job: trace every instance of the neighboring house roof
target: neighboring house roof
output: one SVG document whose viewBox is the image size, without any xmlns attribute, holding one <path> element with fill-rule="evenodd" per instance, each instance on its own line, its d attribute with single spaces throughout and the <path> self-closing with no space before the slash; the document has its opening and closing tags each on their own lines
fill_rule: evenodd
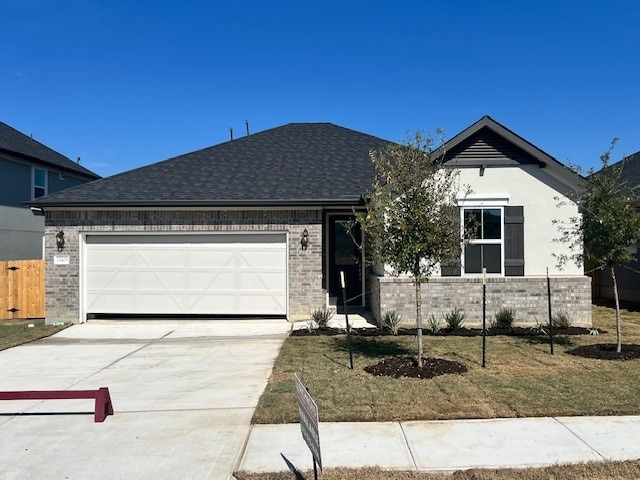
<svg viewBox="0 0 640 480">
<path fill-rule="evenodd" d="M 444 163 L 460 167 L 471 166 L 504 166 L 528 164 L 536 164 L 543 168 L 573 189 L 578 189 L 584 179 L 578 174 L 564 165 L 553 157 L 529 142 L 489 116 L 485 116 L 446 142 L 444 146 L 445 152 Z"/>
<path fill-rule="evenodd" d="M 620 173 L 621 180 L 625 183 L 626 187 L 632 188 L 636 188 L 640 187 L 640 151 L 621 159 L 619 162 L 614 163 L 611 167 L 618 166 L 624 162 L 622 169 Z"/>
<path fill-rule="evenodd" d="M 35 206 L 208 206 L 353 205 L 359 203 L 370 187 L 375 172 L 368 152 L 387 144 L 386 140 L 328 123 L 292 123 L 230 141 L 46 196 L 28 203 Z"/>
<path fill-rule="evenodd" d="M 100 176 L 82 166 L 59 153 L 4 123 L 0 121 L 0 154 L 4 153 L 50 168 L 72 173 L 92 180 L 100 178 Z"/>
</svg>

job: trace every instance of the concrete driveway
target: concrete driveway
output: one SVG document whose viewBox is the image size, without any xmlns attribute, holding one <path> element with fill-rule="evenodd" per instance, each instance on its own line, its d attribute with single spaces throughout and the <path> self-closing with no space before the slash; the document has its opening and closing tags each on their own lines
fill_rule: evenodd
<svg viewBox="0 0 640 480">
<path fill-rule="evenodd" d="M 250 419 L 290 325 L 284 320 L 237 320 L 206 322 L 102 322 L 73 326 L 47 339 L 0 352 L 0 390 L 83 389 L 109 388 L 115 412 L 102 423 L 94 423 L 92 400 L 0 401 L 0 479 L 46 478 L 57 479 L 227 479 L 237 466 L 248 435 Z"/>
</svg>

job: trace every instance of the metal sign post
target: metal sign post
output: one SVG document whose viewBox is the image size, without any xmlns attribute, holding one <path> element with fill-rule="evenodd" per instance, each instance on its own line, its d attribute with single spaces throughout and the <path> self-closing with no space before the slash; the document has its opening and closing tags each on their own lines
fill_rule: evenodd
<svg viewBox="0 0 640 480">
<path fill-rule="evenodd" d="M 350 367 L 353 371 L 353 358 L 351 340 L 351 330 L 349 322 L 348 315 L 346 297 L 346 287 L 345 282 L 344 271 L 340 271 L 341 286 L 342 292 L 343 302 L 343 306 L 345 314 L 347 335 L 347 340 L 349 353 Z"/>
<path fill-rule="evenodd" d="M 483 268 L 483 274 L 482 289 L 483 293 L 482 306 L 482 367 L 485 368 L 486 362 L 485 363 L 486 357 L 486 268 Z"/>
<path fill-rule="evenodd" d="M 549 270 L 547 266 L 546 272 L 547 282 L 548 304 L 549 331 L 550 343 L 550 352 L 553 356 L 554 353 L 553 332 L 552 306 L 551 303 L 551 292 L 550 283 Z"/>
<path fill-rule="evenodd" d="M 301 432 L 304 439 L 312 454 L 314 469 L 314 479 L 317 480 L 317 475 L 316 462 L 322 472 L 322 464 L 320 448 L 319 431 L 319 417 L 317 405 L 309 393 L 307 388 L 303 385 L 298 376 L 294 373 L 299 410 Z"/>
</svg>

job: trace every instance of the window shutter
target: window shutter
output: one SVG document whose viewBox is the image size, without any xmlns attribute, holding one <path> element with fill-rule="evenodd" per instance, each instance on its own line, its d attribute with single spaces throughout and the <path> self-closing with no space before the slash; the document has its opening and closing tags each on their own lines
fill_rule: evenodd
<svg viewBox="0 0 640 480">
<path fill-rule="evenodd" d="M 443 260 L 441 264 L 441 276 L 461 276 L 461 259 L 458 255 L 458 258 L 451 258 Z M 460 231 L 460 225 L 459 214 L 458 217 L 457 230 Z"/>
<path fill-rule="evenodd" d="M 504 206 L 505 257 L 505 276 L 524 276 L 524 214 L 522 206 Z"/>
</svg>

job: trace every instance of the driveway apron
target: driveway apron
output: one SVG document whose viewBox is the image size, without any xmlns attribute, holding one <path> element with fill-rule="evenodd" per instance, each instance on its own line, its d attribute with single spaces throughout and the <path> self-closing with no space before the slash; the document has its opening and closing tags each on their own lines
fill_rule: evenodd
<svg viewBox="0 0 640 480">
<path fill-rule="evenodd" d="M 115 412 L 102 423 L 93 423 L 93 400 L 0 401 L 0 431 L 3 441 L 0 447 L 0 479 L 42 478 L 84 479 L 88 478 L 123 479 L 228 479 L 237 465 L 249 432 L 251 416 L 271 372 L 273 363 L 291 325 L 283 320 L 234 320 L 205 322 L 100 322 L 73 326 L 49 338 L 0 352 L 0 390 L 52 390 L 109 388 Z"/>
</svg>

